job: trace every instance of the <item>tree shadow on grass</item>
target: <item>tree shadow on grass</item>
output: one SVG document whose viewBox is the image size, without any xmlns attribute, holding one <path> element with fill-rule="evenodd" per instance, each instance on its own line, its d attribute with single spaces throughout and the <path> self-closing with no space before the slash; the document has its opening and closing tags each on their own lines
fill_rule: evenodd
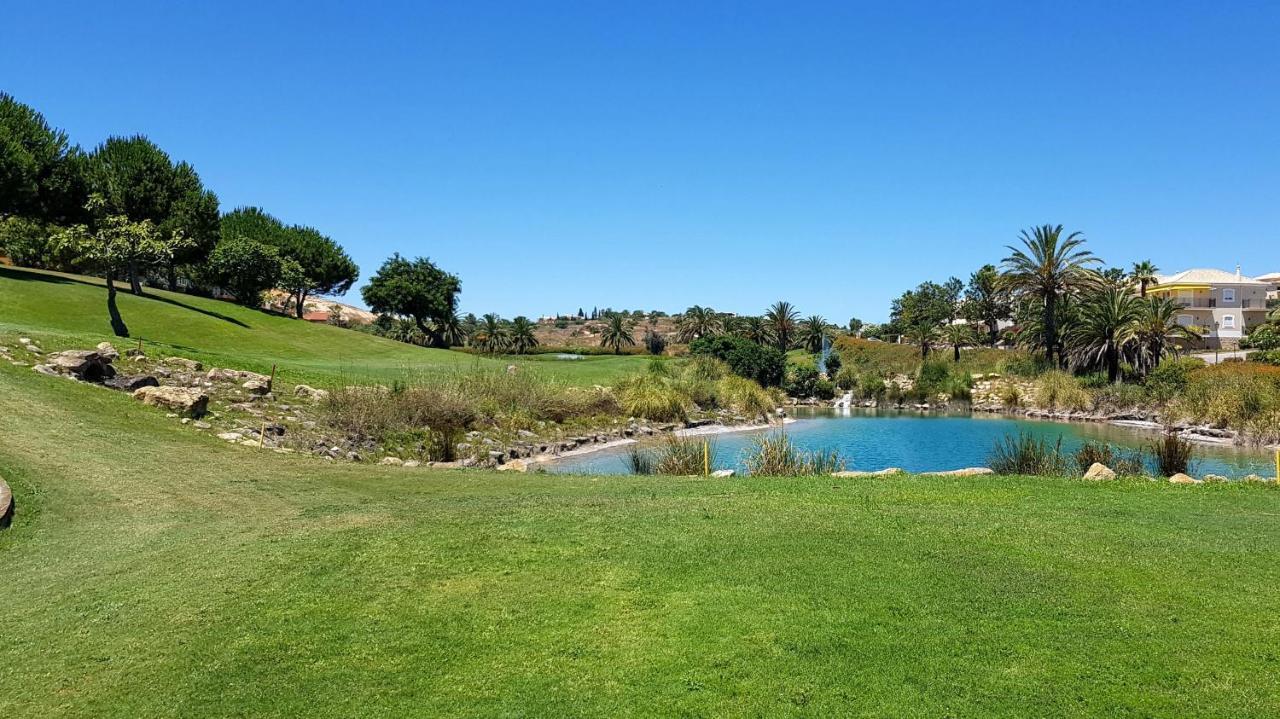
<svg viewBox="0 0 1280 719">
<path fill-rule="evenodd" d="M 104 283 L 100 281 L 93 281 L 57 274 L 16 270 L 8 267 L 0 266 L 0 277 L 21 281 L 37 281 L 56 284 L 78 284 L 98 288 L 104 288 Z M 204 309 L 170 298 L 148 293 L 144 291 L 141 297 L 169 304 L 248 329 L 250 326 L 241 320 L 210 310 Z"/>
</svg>

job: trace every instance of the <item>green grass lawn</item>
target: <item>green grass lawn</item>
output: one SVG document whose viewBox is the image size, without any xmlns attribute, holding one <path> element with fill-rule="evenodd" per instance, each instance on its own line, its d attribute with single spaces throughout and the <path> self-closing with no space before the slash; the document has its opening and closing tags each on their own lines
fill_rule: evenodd
<svg viewBox="0 0 1280 719">
<path fill-rule="evenodd" d="M 20 513 L 0 538 L 4 585 L 0 614 L 0 717 L 315 716 L 1155 716 L 1274 717 L 1280 713 L 1280 494 L 1270 487 L 1001 478 L 836 480 L 600 478 L 415 470 L 337 463 L 222 444 L 120 394 L 0 364 L 0 472 L 14 487 Z"/>
<path fill-rule="evenodd" d="M 265 372 L 278 363 L 284 380 L 328 384 L 344 381 L 384 381 L 425 372 L 481 366 L 504 367 L 513 363 L 535 368 L 537 372 L 576 385 L 610 384 L 621 375 L 642 369 L 649 360 L 639 356 L 592 356 L 577 360 L 484 358 L 465 353 L 418 347 L 328 325 L 310 323 L 216 300 L 148 288 L 144 297 L 119 293 L 119 307 L 135 341 L 142 338 L 146 351 L 197 358 L 209 364 Z M 111 334 L 106 307 L 106 291 L 99 279 L 0 266 L 0 337 L 9 340 L 21 334 L 43 340 L 46 349 L 85 348 L 104 340 L 116 341 L 122 349 L 133 342 L 126 340 L 117 341 Z"/>
</svg>

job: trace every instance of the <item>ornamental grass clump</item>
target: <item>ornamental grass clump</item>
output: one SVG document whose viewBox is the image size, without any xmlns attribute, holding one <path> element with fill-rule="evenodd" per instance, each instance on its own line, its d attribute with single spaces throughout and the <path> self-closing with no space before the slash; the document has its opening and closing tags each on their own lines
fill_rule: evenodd
<svg viewBox="0 0 1280 719">
<path fill-rule="evenodd" d="M 1007 435 L 995 443 L 989 455 L 987 464 L 995 472 L 1002 475 L 1067 476 L 1070 472 L 1070 460 L 1063 454 L 1061 435 L 1053 445 L 1046 439 L 1040 439 L 1029 433 L 1020 433 L 1016 435 Z"/>
<path fill-rule="evenodd" d="M 721 377 L 714 385 L 714 392 L 717 404 L 721 407 L 735 411 L 749 418 L 767 417 L 777 405 L 771 394 L 754 381 L 733 375 Z"/>
<path fill-rule="evenodd" d="M 783 477 L 788 476 L 813 476 L 829 474 L 833 472 L 843 471 L 846 467 L 846 460 L 836 450 L 820 450 L 808 451 L 796 447 L 787 434 L 783 432 L 759 436 L 748 450 L 744 459 L 744 464 L 749 474 L 755 476 Z"/>
<path fill-rule="evenodd" d="M 1072 374 L 1059 370 L 1053 370 L 1042 375 L 1036 382 L 1036 402 L 1040 407 L 1076 411 L 1088 409 L 1092 403 L 1091 395 Z"/>
<path fill-rule="evenodd" d="M 641 373 L 624 378 L 615 386 L 615 392 L 622 411 L 630 416 L 656 421 L 684 421 L 687 417 L 691 401 L 687 394 L 666 378 L 650 373 Z"/>
<path fill-rule="evenodd" d="M 669 434 L 659 447 L 645 448 L 635 445 L 630 446 L 624 461 L 631 474 L 641 475 L 697 476 L 707 474 L 717 469 L 717 451 L 715 443 L 703 438 L 693 437 L 680 437 Z"/>
<path fill-rule="evenodd" d="M 1158 440 L 1152 443 L 1149 449 L 1154 461 L 1158 475 L 1167 477 L 1175 475 L 1188 473 L 1194 456 L 1194 448 L 1191 443 L 1172 433 L 1167 433 Z"/>
<path fill-rule="evenodd" d="M 1173 415 L 1221 427 L 1230 427 L 1268 434 L 1280 434 L 1280 427 L 1271 423 L 1280 419 L 1280 368 L 1251 362 L 1231 362 L 1202 368 L 1189 372 L 1183 392 L 1169 406 Z"/>
<path fill-rule="evenodd" d="M 1146 474 L 1146 465 L 1141 452 L 1137 450 L 1122 451 L 1107 443 L 1090 441 L 1083 444 L 1074 454 L 1074 460 L 1080 472 L 1085 473 L 1095 463 L 1101 464 L 1113 470 L 1117 475 L 1138 477 Z"/>
</svg>

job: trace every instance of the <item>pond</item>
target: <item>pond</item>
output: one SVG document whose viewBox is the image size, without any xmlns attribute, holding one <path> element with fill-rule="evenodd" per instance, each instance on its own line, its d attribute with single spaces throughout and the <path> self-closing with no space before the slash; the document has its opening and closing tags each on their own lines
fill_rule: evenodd
<svg viewBox="0 0 1280 719">
<path fill-rule="evenodd" d="M 1024 432 L 1055 443 L 1061 438 L 1063 450 L 1072 454 L 1085 441 L 1101 441 L 1126 449 L 1140 449 L 1159 436 L 1153 431 L 1096 423 L 1066 423 L 979 414 L 943 414 L 887 410 L 798 410 L 795 421 L 784 428 L 796 445 L 807 450 L 834 449 L 840 452 L 851 469 L 868 470 L 899 467 L 911 472 L 939 471 L 987 465 L 992 446 L 1004 436 Z M 1271 477 L 1276 470 L 1268 452 L 1227 446 L 1197 444 L 1191 473 L 1199 475 L 1210 473 L 1239 478 L 1252 473 Z M 544 466 L 550 472 L 594 474 L 626 474 L 627 446 L 559 459 Z M 714 444 L 719 466 L 742 471 L 741 457 L 758 435 L 777 428 L 726 433 L 706 437 Z"/>
</svg>

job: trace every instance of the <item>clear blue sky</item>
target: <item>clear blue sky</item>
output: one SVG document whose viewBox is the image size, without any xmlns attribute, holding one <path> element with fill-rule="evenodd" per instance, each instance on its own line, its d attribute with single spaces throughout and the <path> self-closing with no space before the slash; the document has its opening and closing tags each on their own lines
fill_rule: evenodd
<svg viewBox="0 0 1280 719">
<path fill-rule="evenodd" d="M 693 303 L 753 313 L 780 298 L 835 321 L 885 318 L 889 299 L 920 280 L 966 275 L 983 261 L 997 261 L 1020 228 L 1049 221 L 1086 232 L 1093 249 L 1114 265 L 1150 257 L 1165 271 L 1206 264 L 1258 274 L 1280 268 L 1280 3 L 976 3 L 898 4 L 511 2 L 295 4 L 258 3 L 11 3 L 0 24 L 0 88 L 33 105 L 87 148 L 111 134 L 146 133 L 176 158 L 192 162 L 226 208 L 257 204 L 287 221 L 313 225 L 346 246 L 367 276 L 392 251 L 429 257 L 463 278 L 463 310 L 535 315 L 592 306 L 677 311 Z"/>
</svg>

